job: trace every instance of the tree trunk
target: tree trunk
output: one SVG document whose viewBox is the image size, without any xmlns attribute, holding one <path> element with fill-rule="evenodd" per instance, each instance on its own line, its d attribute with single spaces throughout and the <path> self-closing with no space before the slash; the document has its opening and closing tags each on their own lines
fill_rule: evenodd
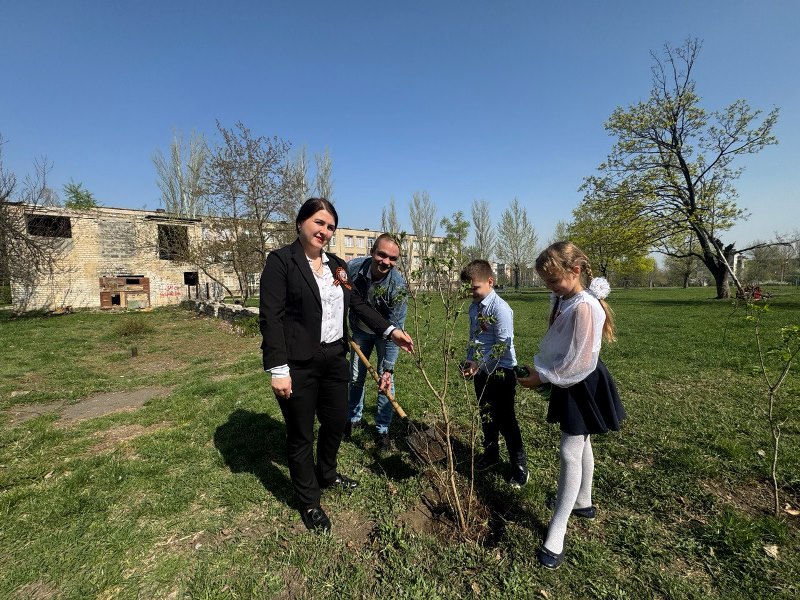
<svg viewBox="0 0 800 600">
<path fill-rule="evenodd" d="M 715 280 L 717 293 L 716 299 L 725 299 L 730 298 L 729 273 L 727 269 L 723 266 L 716 269 L 712 274 Z"/>
</svg>

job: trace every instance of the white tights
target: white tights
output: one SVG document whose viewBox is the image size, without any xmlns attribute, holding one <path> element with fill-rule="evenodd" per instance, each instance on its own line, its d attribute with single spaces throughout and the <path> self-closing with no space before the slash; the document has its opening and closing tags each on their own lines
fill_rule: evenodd
<svg viewBox="0 0 800 600">
<path fill-rule="evenodd" d="M 573 508 L 587 508 L 592 506 L 591 496 L 594 466 L 594 459 L 589 435 L 570 435 L 562 432 L 560 447 L 560 468 L 555 508 L 549 526 L 544 546 L 552 552 L 558 554 L 563 551 L 564 539 L 566 533 L 567 523 Z"/>
</svg>

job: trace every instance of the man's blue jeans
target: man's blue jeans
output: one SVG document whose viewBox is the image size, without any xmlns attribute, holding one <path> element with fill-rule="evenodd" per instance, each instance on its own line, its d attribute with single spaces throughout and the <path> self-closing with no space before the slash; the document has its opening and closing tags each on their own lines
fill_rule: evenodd
<svg viewBox="0 0 800 600">
<path fill-rule="evenodd" d="M 355 352 L 351 348 L 351 364 L 349 390 L 349 411 L 350 421 L 354 424 L 361 420 L 364 406 L 364 385 L 368 370 Z M 376 334 L 366 333 L 354 327 L 352 333 L 352 340 L 359 346 L 366 357 L 370 358 L 374 347 L 377 352 L 377 370 L 380 375 L 383 371 L 383 363 L 387 353 L 387 344 L 383 337 Z M 376 419 L 376 427 L 379 434 L 387 433 L 393 416 L 393 408 L 386 395 L 378 392 Z M 393 356 L 388 357 L 392 365 L 397 360 L 398 348 L 395 344 L 390 344 L 388 350 Z M 393 379 L 391 389 L 393 395 L 395 388 Z"/>
</svg>

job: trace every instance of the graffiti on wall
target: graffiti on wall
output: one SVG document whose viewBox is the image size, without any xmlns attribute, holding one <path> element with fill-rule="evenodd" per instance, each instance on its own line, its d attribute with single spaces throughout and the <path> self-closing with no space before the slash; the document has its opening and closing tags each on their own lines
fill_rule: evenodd
<svg viewBox="0 0 800 600">
<path fill-rule="evenodd" d="M 183 290 L 183 286 L 178 284 L 162 284 L 160 288 L 158 293 L 160 298 L 164 299 L 175 298 L 181 298 L 184 294 Z"/>
</svg>

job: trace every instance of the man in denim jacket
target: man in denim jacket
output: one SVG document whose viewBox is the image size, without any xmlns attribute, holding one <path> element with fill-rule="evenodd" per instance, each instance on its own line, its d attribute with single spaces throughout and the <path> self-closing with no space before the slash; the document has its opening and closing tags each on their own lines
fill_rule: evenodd
<svg viewBox="0 0 800 600">
<path fill-rule="evenodd" d="M 351 259 L 348 263 L 348 273 L 351 285 L 355 286 L 365 300 L 393 325 L 402 330 L 407 312 L 407 290 L 405 280 L 395 267 L 400 255 L 400 248 L 391 234 L 383 233 L 374 241 L 370 256 Z M 395 391 L 393 374 L 399 348 L 392 341 L 375 334 L 351 312 L 350 321 L 353 341 L 359 345 L 365 356 L 370 357 L 374 346 L 377 351 L 378 372 L 381 376 L 380 389 Z M 350 437 L 353 427 L 365 426 L 361 419 L 364 406 L 364 384 L 368 371 L 355 352 L 351 350 L 351 378 L 349 386 L 349 420 L 344 437 Z M 393 409 L 386 395 L 379 390 L 376 417 L 376 445 L 381 451 L 389 447 L 388 431 L 393 415 Z"/>
</svg>

